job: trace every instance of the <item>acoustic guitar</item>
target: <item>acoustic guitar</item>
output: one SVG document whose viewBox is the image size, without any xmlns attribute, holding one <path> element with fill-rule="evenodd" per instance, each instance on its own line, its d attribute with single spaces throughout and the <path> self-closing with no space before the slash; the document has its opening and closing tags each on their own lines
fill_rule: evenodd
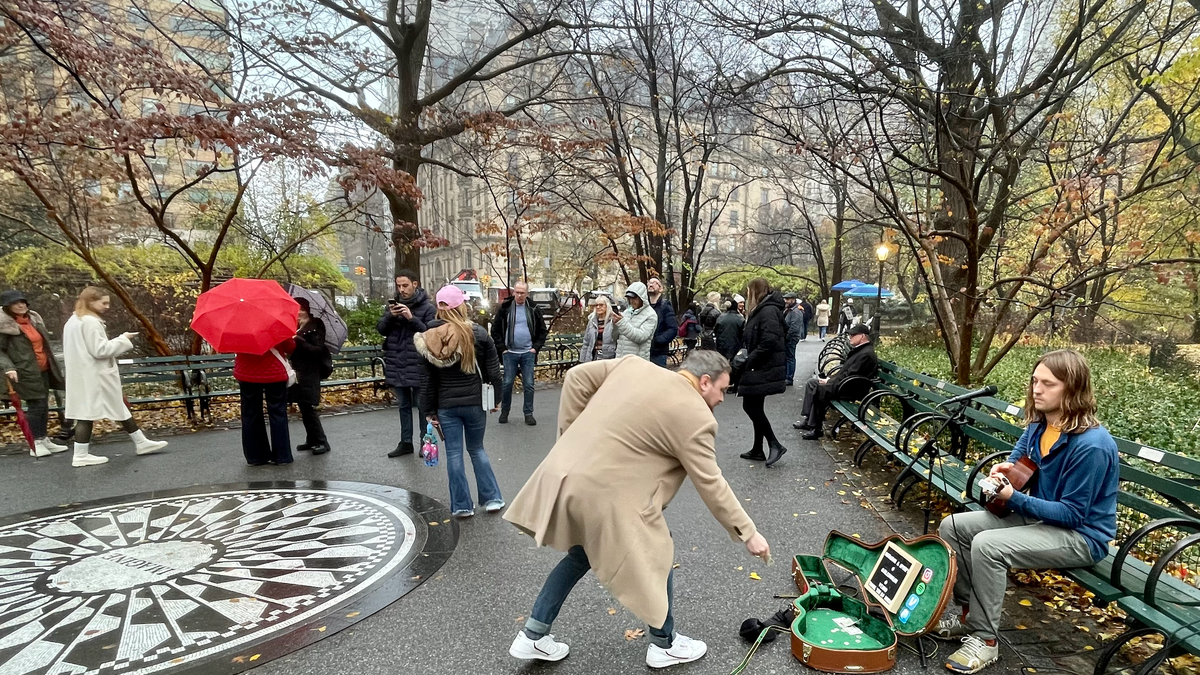
<svg viewBox="0 0 1200 675">
<path fill-rule="evenodd" d="M 1038 468 L 1034 461 L 1029 456 L 1023 456 L 1012 466 L 1001 471 L 1015 491 L 1024 491 L 1031 487 L 1035 481 Z M 998 517 L 1003 518 L 1011 514 L 1012 510 L 1007 504 L 1008 500 L 1002 499 L 997 496 L 986 502 L 985 506 L 987 510 Z"/>
</svg>

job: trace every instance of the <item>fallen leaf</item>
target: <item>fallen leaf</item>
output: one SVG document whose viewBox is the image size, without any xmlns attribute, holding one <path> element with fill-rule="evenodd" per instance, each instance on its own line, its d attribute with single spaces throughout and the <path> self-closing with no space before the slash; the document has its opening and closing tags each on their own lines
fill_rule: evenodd
<svg viewBox="0 0 1200 675">
<path fill-rule="evenodd" d="M 840 490 L 836 492 L 838 493 L 836 494 L 843 496 L 847 494 L 846 491 L 842 490 Z"/>
<path fill-rule="evenodd" d="M 1076 627 L 1085 632 L 1090 632 L 1090 628 L 1086 626 L 1078 626 Z"/>
<path fill-rule="evenodd" d="M 261 654 L 253 654 L 249 659 L 249 661 L 253 662 L 260 658 Z"/>
<path fill-rule="evenodd" d="M 817 515 L 817 511 L 810 511 L 809 510 L 808 515 Z"/>
<path fill-rule="evenodd" d="M 855 538 L 861 538 L 861 535 L 857 533 L 850 535 Z"/>
<path fill-rule="evenodd" d="M 1026 630 L 1027 628 L 1027 626 L 1018 624 L 1016 627 L 1019 630 Z"/>
<path fill-rule="evenodd" d="M 674 565 L 673 563 L 673 569 L 677 569 L 681 566 L 680 565 L 679 563 L 675 563 Z"/>
<path fill-rule="evenodd" d="M 440 524 L 439 522 L 435 521 L 430 521 L 429 524 L 431 526 L 439 526 Z"/>
<path fill-rule="evenodd" d="M 1093 651 L 1094 649 L 1095 648 L 1091 645 L 1087 645 L 1083 647 L 1085 651 Z"/>
<path fill-rule="evenodd" d="M 743 566 L 740 566 L 736 567 L 737 572 L 738 571 L 743 571 Z"/>
<path fill-rule="evenodd" d="M 624 636 L 627 641 L 633 641 L 638 639 L 644 636 L 644 630 L 639 628 L 640 629 L 626 629 L 624 632 Z"/>
<path fill-rule="evenodd" d="M 615 608 L 611 608 L 611 607 L 606 610 L 609 615 L 614 615 L 618 612 Z"/>
<path fill-rule="evenodd" d="M 1019 604 L 1026 607 L 1030 607 L 1032 606 L 1032 602 L 1027 599 L 1023 599 L 1019 601 Z"/>
<path fill-rule="evenodd" d="M 519 616 L 515 619 L 515 623 L 518 623 L 524 620 L 526 618 L 523 616 Z"/>
<path fill-rule="evenodd" d="M 233 657 L 232 662 L 237 663 L 245 663 L 246 661 L 246 657 L 244 656 L 238 655 L 240 656 Z"/>
<path fill-rule="evenodd" d="M 345 616 L 348 618 L 353 618 L 360 615 L 361 612 L 356 611 L 354 612 L 349 613 Z"/>
<path fill-rule="evenodd" d="M 313 630 L 315 630 L 318 632 L 325 632 L 327 628 L 326 626 L 322 626 Z"/>
<path fill-rule="evenodd" d="M 444 519 L 442 522 L 446 524 L 450 523 L 451 522 L 450 519 Z"/>
<path fill-rule="evenodd" d="M 761 577 L 755 572 L 752 571 L 749 575 L 749 578 L 753 580 L 760 581 L 761 581 Z"/>
</svg>

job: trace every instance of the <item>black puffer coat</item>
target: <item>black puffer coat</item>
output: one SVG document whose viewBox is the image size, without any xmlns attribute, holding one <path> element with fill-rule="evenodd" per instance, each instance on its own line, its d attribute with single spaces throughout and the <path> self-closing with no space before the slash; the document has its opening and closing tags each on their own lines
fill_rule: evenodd
<svg viewBox="0 0 1200 675">
<path fill-rule="evenodd" d="M 416 387 L 420 385 L 423 368 L 423 360 L 417 353 L 413 344 L 413 336 L 426 330 L 429 324 L 436 319 L 436 308 L 429 299 L 424 289 L 418 288 L 413 297 L 408 300 L 397 296 L 396 300 L 408 306 L 414 317 L 410 320 L 394 316 L 386 309 L 377 324 L 377 331 L 384 336 L 384 371 L 386 384 L 391 387 Z"/>
<path fill-rule="evenodd" d="M 487 383 L 498 388 L 502 381 L 499 359 L 495 345 L 488 332 L 477 324 L 472 324 L 473 328 L 476 366 L 473 372 L 465 374 L 459 364 L 459 353 L 437 355 L 427 346 L 423 334 L 415 339 L 415 347 L 421 357 L 423 373 L 419 398 L 419 409 L 430 415 L 441 408 L 482 405 L 482 384 Z M 432 330 L 446 322 L 435 320 L 428 326 Z"/>
<path fill-rule="evenodd" d="M 743 345 L 749 352 L 744 371 L 739 379 L 737 392 L 739 396 L 774 395 L 786 391 L 786 328 L 783 316 L 785 304 L 779 291 L 773 291 L 756 306 L 750 314 L 743 331 Z"/>
<path fill-rule="evenodd" d="M 737 310 L 736 303 L 730 302 L 727 309 L 718 319 L 715 325 L 715 338 L 716 350 L 731 361 L 742 346 L 745 320 Z"/>
<path fill-rule="evenodd" d="M 296 335 L 295 348 L 289 358 L 297 377 L 297 383 L 289 389 L 289 401 L 296 403 L 307 403 L 314 406 L 319 405 L 321 394 L 320 390 L 321 374 L 327 348 L 325 344 L 326 329 L 321 319 L 312 316 L 309 321 Z"/>
</svg>

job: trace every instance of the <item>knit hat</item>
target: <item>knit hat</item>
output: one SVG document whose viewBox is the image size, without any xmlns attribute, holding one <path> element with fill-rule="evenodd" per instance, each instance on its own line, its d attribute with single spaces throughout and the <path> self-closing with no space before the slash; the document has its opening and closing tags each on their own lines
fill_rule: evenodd
<svg viewBox="0 0 1200 675">
<path fill-rule="evenodd" d="M 447 285 L 440 289 L 436 295 L 436 301 L 439 309 L 453 309 L 458 307 L 466 302 L 466 295 L 461 289 L 453 285 Z"/>
</svg>

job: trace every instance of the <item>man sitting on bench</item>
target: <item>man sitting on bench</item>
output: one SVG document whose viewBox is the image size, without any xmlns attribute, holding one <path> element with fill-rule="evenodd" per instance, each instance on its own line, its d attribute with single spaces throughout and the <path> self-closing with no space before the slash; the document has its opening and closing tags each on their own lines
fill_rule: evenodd
<svg viewBox="0 0 1200 675">
<path fill-rule="evenodd" d="M 943 640 L 962 640 L 963 646 L 947 658 L 946 668 L 958 673 L 975 673 L 998 660 L 997 642 L 1009 568 L 1035 569 L 1091 566 L 1108 555 L 1108 543 L 1115 537 L 1119 466 L 1117 446 L 1108 431 L 1098 422 L 1089 368 L 1084 356 L 1073 350 L 1059 350 L 1044 354 L 1035 366 L 1027 388 L 1025 408 L 1027 427 L 1007 460 L 990 471 L 993 478 L 1025 456 L 1038 466 L 1036 485 L 1028 496 L 1005 484 L 996 497 L 1007 500 L 1013 512 L 1003 519 L 986 510 L 951 515 L 942 521 L 938 534 L 957 552 L 958 570 L 953 596 L 962 609 L 961 617 L 944 618 L 933 635 Z"/>
<path fill-rule="evenodd" d="M 856 400 L 867 394 L 872 386 L 869 381 L 877 377 L 878 361 L 870 340 L 870 328 L 861 323 L 850 328 L 848 334 L 851 348 L 839 371 L 830 378 L 811 377 L 806 383 L 802 411 L 804 419 L 794 422 L 793 427 L 806 432 L 802 437 L 811 441 L 823 437 L 823 422 L 829 402 L 833 400 Z M 865 379 L 849 380 L 856 377 Z"/>
</svg>

